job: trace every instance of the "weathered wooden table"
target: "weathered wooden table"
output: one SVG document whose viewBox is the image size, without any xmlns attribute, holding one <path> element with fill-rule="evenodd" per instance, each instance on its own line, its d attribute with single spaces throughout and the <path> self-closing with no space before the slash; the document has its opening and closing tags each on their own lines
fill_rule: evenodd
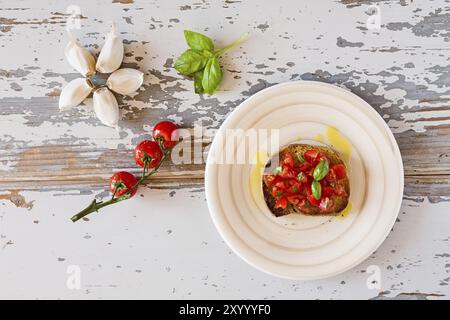
<svg viewBox="0 0 450 320">
<path fill-rule="evenodd" d="M 0 298 L 362 298 L 448 298 L 450 277 L 450 75 L 450 4 L 446 1 L 358 1 L 256 1 L 175 0 L 171 1 L 23 1 L 1 0 L 0 8 Z M 373 256 L 357 268 L 332 279 L 310 282 L 297 282 L 273 278 L 254 269 L 237 257 L 221 240 L 209 217 L 203 190 L 203 165 L 166 165 L 133 200 L 103 210 L 88 221 L 73 224 L 68 217 L 86 205 L 93 196 L 105 197 L 108 176 L 119 169 L 137 172 L 131 153 L 136 142 L 148 136 L 152 126 L 162 118 L 172 119 L 187 129 L 199 124 L 215 129 L 239 103 L 256 92 L 273 84 L 300 79 L 328 82 L 347 88 L 369 102 L 383 117 L 394 133 L 402 152 L 405 170 L 405 196 L 399 218 L 388 238 Z M 81 29 L 74 32 L 84 44 L 97 54 L 111 20 L 115 20 L 125 42 L 125 65 L 145 72 L 145 83 L 136 96 L 119 98 L 123 113 L 120 132 L 101 125 L 86 106 L 64 113 L 58 111 L 58 97 L 63 84 L 79 76 L 64 59 L 63 49 L 67 41 L 65 26 L 70 14 L 79 10 Z M 240 47 L 222 58 L 226 79 L 213 97 L 194 95 L 191 81 L 182 77 L 170 66 L 185 47 L 182 29 L 191 29 L 208 34 L 222 46 L 249 30 L 252 36 Z M 380 269 L 381 285 L 373 287 L 367 285 L 369 265 Z M 79 283 L 73 281 L 74 275 L 80 275 Z"/>
</svg>

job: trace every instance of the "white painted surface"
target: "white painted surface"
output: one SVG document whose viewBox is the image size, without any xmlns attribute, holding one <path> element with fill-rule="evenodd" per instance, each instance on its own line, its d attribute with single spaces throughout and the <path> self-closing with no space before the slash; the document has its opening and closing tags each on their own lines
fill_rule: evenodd
<svg viewBox="0 0 450 320">
<path fill-rule="evenodd" d="M 59 158 L 52 162 L 39 152 L 41 146 L 65 146 L 79 158 L 105 167 L 98 175 L 107 176 L 114 161 L 105 161 L 111 150 L 131 149 L 160 118 L 174 119 L 186 127 L 201 122 L 215 129 L 240 101 L 269 85 L 298 79 L 330 82 L 348 88 L 370 103 L 383 117 L 395 134 L 403 153 L 407 180 L 406 191 L 416 194 L 406 196 L 397 222 L 389 237 L 372 257 L 356 268 L 338 277 L 321 281 L 299 282 L 277 279 L 255 270 L 229 251 L 212 225 L 201 187 L 176 189 L 173 197 L 168 196 L 173 190 L 144 190 L 144 196 L 106 209 L 91 217 L 89 222 L 71 223 L 70 216 L 89 202 L 93 195 L 89 187 L 41 188 L 40 192 L 20 191 L 20 196 L 7 196 L 12 184 L 2 183 L 0 187 L 0 298 L 278 298 L 367 299 L 387 290 L 386 296 L 405 298 L 434 298 L 427 294 L 450 295 L 450 235 L 448 231 L 450 203 L 448 197 L 448 169 L 450 165 L 448 138 L 450 85 L 448 56 L 450 7 L 447 1 L 373 1 L 381 10 L 382 29 L 366 30 L 368 5 L 345 1 L 349 5 L 336 1 L 188 1 L 135 1 L 134 5 L 99 1 L 22 1 L 2 0 L 0 6 L 0 179 L 10 182 L 17 175 L 24 190 L 36 189 L 34 182 L 26 182 L 26 175 L 33 172 L 63 177 L 66 171 L 83 173 L 84 162 L 74 169 L 71 162 Z M 93 52 L 97 52 L 109 27 L 108 21 L 114 19 L 126 41 L 126 62 L 146 73 L 140 94 L 124 102 L 120 133 L 98 124 L 87 106 L 68 114 L 58 112 L 56 92 L 68 81 L 78 76 L 64 59 L 66 9 L 69 4 L 79 4 L 83 17 L 78 36 Z M 241 48 L 230 52 L 223 60 L 225 77 L 218 93 L 212 98 L 200 97 L 192 92 L 192 82 L 165 65 L 186 49 L 181 33 L 186 27 L 211 35 L 221 47 L 248 30 L 252 35 Z M 381 289 L 367 290 L 365 269 L 371 265 L 380 266 Z M 68 290 L 66 268 L 79 265 L 81 272 L 81 290 Z M 415 180 L 426 181 L 428 173 L 433 184 L 416 187 Z M 34 201 L 31 211 L 21 207 L 24 201 Z M 430 204 L 427 194 L 443 201 Z"/>
<path fill-rule="evenodd" d="M 29 192 L 23 195 L 29 200 L 34 200 L 33 211 L 14 207 L 10 202 L 0 205 L 0 284 L 0 298 L 55 298 L 142 299 L 153 298 L 184 299 L 191 298 L 264 299 L 268 298 L 287 299 L 363 299 L 375 297 L 381 291 L 390 291 L 389 296 L 395 296 L 405 291 L 450 295 L 448 267 L 450 263 L 450 240 L 446 226 L 450 223 L 449 203 L 430 204 L 427 200 L 421 203 L 404 200 L 399 218 L 388 238 L 372 257 L 356 268 L 339 276 L 325 280 L 306 282 L 278 279 L 256 270 L 237 257 L 223 242 L 216 231 L 208 214 L 203 191 L 194 189 L 177 191 L 172 198 L 167 190 L 145 189 L 142 197 L 138 194 L 136 198 L 91 216 L 89 222 L 72 223 L 69 218 L 73 212 L 89 201 L 90 196 L 72 196 L 58 192 L 49 193 Z M 366 283 L 368 276 L 365 271 L 370 264 L 381 268 L 381 289 L 368 290 Z M 67 268 L 73 265 L 81 268 L 81 290 L 67 289 Z"/>
</svg>

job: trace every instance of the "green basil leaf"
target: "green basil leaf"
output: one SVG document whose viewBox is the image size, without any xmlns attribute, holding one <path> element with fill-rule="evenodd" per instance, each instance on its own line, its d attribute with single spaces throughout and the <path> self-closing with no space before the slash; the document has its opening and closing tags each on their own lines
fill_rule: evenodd
<svg viewBox="0 0 450 320">
<path fill-rule="evenodd" d="M 194 73 L 194 85 L 195 93 L 199 94 L 203 94 L 205 92 L 203 86 L 202 87 L 203 72 L 204 74 L 203 70 L 201 70 Z"/>
<path fill-rule="evenodd" d="M 329 164 L 327 160 L 321 160 L 314 170 L 313 175 L 314 179 L 318 181 L 322 180 L 328 173 L 329 171 Z"/>
<path fill-rule="evenodd" d="M 184 35 L 187 43 L 189 47 L 195 50 L 201 51 L 204 50 L 213 51 L 214 49 L 214 45 L 212 40 L 208 37 L 199 33 L 188 30 L 184 30 Z"/>
<path fill-rule="evenodd" d="M 202 53 L 202 55 L 208 58 L 211 58 L 215 56 L 216 55 L 212 52 L 207 50 L 203 50 Z"/>
<path fill-rule="evenodd" d="M 201 53 L 191 49 L 189 49 L 182 54 L 175 62 L 174 67 L 177 71 L 184 75 L 190 75 L 194 73 L 199 70 L 203 69 L 208 61 L 208 58 Z"/>
<path fill-rule="evenodd" d="M 315 199 L 318 200 L 321 198 L 321 183 L 316 180 L 315 179 L 312 183 L 311 188 L 312 194 Z"/>
<path fill-rule="evenodd" d="M 215 92 L 219 85 L 222 79 L 223 74 L 219 63 L 217 59 L 217 58 L 214 57 L 209 59 L 205 67 L 202 81 L 202 85 L 204 89 L 204 91 L 210 95 L 211 95 Z"/>
<path fill-rule="evenodd" d="M 305 178 L 303 172 L 300 172 L 297 177 L 299 178 L 297 179 L 301 182 L 303 182 L 303 181 Z"/>
</svg>

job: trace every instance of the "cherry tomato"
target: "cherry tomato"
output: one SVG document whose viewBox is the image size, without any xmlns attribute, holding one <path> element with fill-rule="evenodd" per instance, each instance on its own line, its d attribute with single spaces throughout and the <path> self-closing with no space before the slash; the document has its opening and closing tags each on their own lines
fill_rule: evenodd
<svg viewBox="0 0 450 320">
<path fill-rule="evenodd" d="M 163 155 L 159 145 L 155 141 L 145 140 L 137 145 L 134 151 L 134 156 L 136 164 L 140 166 L 140 167 L 144 167 L 144 163 L 147 159 L 147 168 L 152 168 L 158 165 Z"/>
<path fill-rule="evenodd" d="M 158 123 L 157 123 L 153 129 L 152 135 L 154 140 L 157 141 L 162 138 L 164 148 L 173 148 L 177 143 L 179 139 L 179 137 L 178 128 L 176 124 L 170 121 L 162 121 Z"/>
<path fill-rule="evenodd" d="M 110 181 L 110 191 L 114 194 L 115 191 L 115 198 L 119 197 L 123 195 L 134 186 L 137 182 L 137 181 L 134 175 L 128 172 L 122 171 L 120 171 L 111 176 Z M 137 187 L 131 191 L 130 196 L 131 197 L 135 195 L 137 191 Z"/>
</svg>

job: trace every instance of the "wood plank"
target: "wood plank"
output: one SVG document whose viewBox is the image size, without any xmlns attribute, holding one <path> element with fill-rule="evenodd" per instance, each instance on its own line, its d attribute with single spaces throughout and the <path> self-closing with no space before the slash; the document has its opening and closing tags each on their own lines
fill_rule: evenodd
<svg viewBox="0 0 450 320">
<path fill-rule="evenodd" d="M 0 189 L 44 190 L 53 188 L 86 190 L 103 188 L 112 171 L 124 170 L 139 173 L 132 159 L 132 149 L 136 142 L 148 137 L 149 128 L 161 119 L 173 119 L 188 129 L 199 123 L 209 128 L 217 128 L 237 105 L 253 94 L 273 84 L 295 80 L 313 80 L 336 84 L 352 91 L 373 106 L 394 132 L 402 153 L 405 171 L 406 195 L 450 196 L 450 86 L 448 54 L 448 9 L 444 0 L 433 3 L 419 2 L 406 6 L 396 2 L 383 3 L 383 9 L 394 14 L 382 16 L 383 24 L 380 30 L 368 30 L 364 22 L 368 17 L 361 9 L 370 1 L 343 1 L 333 4 L 333 16 L 340 17 L 341 28 L 331 28 L 315 18 L 329 11 L 329 5 L 319 4 L 310 7 L 299 2 L 283 0 L 260 7 L 244 2 L 238 3 L 240 12 L 253 12 L 248 20 L 231 15 L 238 8 L 233 4 L 216 7 L 216 22 L 201 26 L 191 20 L 194 10 L 204 10 L 208 3 L 198 5 L 187 11 L 169 4 L 157 6 L 144 2 L 124 8 L 119 5 L 110 6 L 108 12 L 115 21 L 125 44 L 124 67 L 138 68 L 145 73 L 144 84 L 138 93 L 131 97 L 117 96 L 123 115 L 120 133 L 102 126 L 92 114 L 89 105 L 63 113 L 58 112 L 58 94 L 67 82 L 79 76 L 64 59 L 62 48 L 67 41 L 64 28 L 68 15 L 25 1 L 22 10 L 0 10 L 0 44 L 4 50 L 0 67 Z M 244 32 L 249 30 L 253 37 L 221 59 L 225 75 L 219 91 L 213 97 L 196 95 L 192 90 L 192 81 L 177 74 L 172 65 L 177 56 L 186 49 L 181 30 L 195 26 L 214 38 L 218 47 L 230 42 Z M 74 31 L 85 46 L 96 55 L 110 26 L 94 14 L 104 8 L 100 2 L 93 2 L 81 10 L 82 28 Z M 174 181 L 182 186 L 203 185 L 204 164 L 174 165 L 166 162 L 151 182 L 169 186 Z M 295 18 L 288 18 L 291 12 L 304 12 L 311 9 L 311 14 L 304 15 L 301 24 L 315 26 L 306 35 Z M 144 12 L 151 12 L 152 18 L 145 17 Z M 266 12 L 281 12 L 269 17 Z M 175 12 L 176 20 L 166 12 Z"/>
</svg>

